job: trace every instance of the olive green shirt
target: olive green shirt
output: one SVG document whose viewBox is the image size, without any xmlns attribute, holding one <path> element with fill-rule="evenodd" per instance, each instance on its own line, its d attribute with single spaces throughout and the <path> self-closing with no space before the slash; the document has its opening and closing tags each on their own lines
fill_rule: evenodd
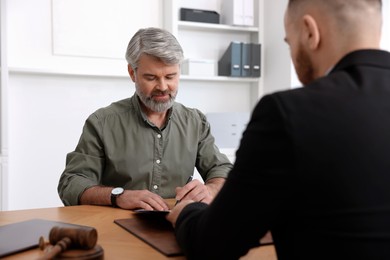
<svg viewBox="0 0 390 260">
<path fill-rule="evenodd" d="M 198 171 L 205 181 L 217 177 L 226 178 L 232 166 L 227 157 L 219 151 L 210 132 L 210 126 L 205 117 L 199 110 L 188 108 L 179 103 L 175 103 L 168 113 L 168 118 L 165 126 L 160 129 L 150 122 L 141 110 L 138 96 L 133 94 L 133 97 L 116 102 L 107 107 L 99 109 L 86 120 L 79 142 L 75 150 L 67 155 L 66 162 L 66 167 L 60 178 L 58 190 L 61 199 L 65 205 L 77 205 L 81 195 L 87 188 L 98 185 L 117 187 L 134 190 L 149 190 L 165 198 L 175 197 L 175 187 L 183 186 L 196 167 Z"/>
</svg>

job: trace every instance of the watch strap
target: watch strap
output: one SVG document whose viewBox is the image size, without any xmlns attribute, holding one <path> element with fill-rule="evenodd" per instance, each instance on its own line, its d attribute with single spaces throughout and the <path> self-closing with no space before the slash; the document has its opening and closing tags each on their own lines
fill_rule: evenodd
<svg viewBox="0 0 390 260">
<path fill-rule="evenodd" d="M 111 194 L 111 203 L 112 207 L 118 207 L 116 200 L 118 196 L 118 195 Z"/>
</svg>

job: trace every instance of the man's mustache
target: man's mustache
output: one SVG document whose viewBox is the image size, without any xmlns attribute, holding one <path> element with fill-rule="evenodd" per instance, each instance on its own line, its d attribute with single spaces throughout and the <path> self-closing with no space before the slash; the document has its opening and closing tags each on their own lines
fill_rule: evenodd
<svg viewBox="0 0 390 260">
<path fill-rule="evenodd" d="M 165 90 L 167 91 L 162 91 L 156 90 L 158 91 L 153 91 L 151 94 L 151 96 L 167 95 L 170 95 L 171 97 L 171 91 Z"/>
</svg>

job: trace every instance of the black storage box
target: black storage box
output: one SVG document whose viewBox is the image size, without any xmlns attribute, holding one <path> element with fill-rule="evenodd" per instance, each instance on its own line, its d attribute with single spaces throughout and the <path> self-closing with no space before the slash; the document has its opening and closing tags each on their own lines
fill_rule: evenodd
<svg viewBox="0 0 390 260">
<path fill-rule="evenodd" d="M 181 8 L 180 11 L 180 20 L 185 21 L 201 22 L 206 23 L 214 23 L 219 24 L 220 16 L 217 12 L 213 11 L 196 9 Z"/>
</svg>

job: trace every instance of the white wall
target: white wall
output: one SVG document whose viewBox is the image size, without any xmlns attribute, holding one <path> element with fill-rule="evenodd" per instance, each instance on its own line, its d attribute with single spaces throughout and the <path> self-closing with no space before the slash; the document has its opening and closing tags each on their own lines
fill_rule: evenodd
<svg viewBox="0 0 390 260">
<path fill-rule="evenodd" d="M 26 0 L 7 0 L 8 45 L 9 59 L 9 67 L 26 68 L 31 69 L 90 74 L 95 75 L 126 75 L 125 61 L 123 60 L 128 41 L 139 27 L 162 26 L 162 6 L 161 1 L 155 0 L 132 1 L 122 0 L 36 0 L 32 1 Z"/>
<path fill-rule="evenodd" d="M 66 154 L 74 149 L 81 133 L 82 127 L 87 116 L 99 107 L 106 106 L 113 101 L 125 98 L 131 95 L 135 91 L 129 79 L 55 76 L 47 76 L 27 74 L 19 74 L 11 73 L 9 83 L 9 109 L 10 113 L 9 124 L 9 195 L 9 209 L 45 207 L 62 205 L 57 194 L 56 189 L 60 175 L 64 168 Z"/>
<path fill-rule="evenodd" d="M 384 49 L 390 51 L 390 15 L 389 17 L 390 11 L 390 0 L 382 0 L 383 4 L 383 10 L 382 8 L 383 18 L 382 36 L 381 47 Z"/>
<path fill-rule="evenodd" d="M 8 115 L 7 110 L 7 93 L 8 79 L 7 62 L 6 41 L 5 37 L 6 33 L 6 9 L 4 0 L 0 0 L 0 210 L 2 209 L 5 201 L 3 194 L 7 194 L 8 182 L 7 178 L 8 168 L 8 130 L 7 119 Z"/>
<path fill-rule="evenodd" d="M 264 58 L 264 65 L 263 63 L 265 77 L 264 78 L 264 94 L 271 93 L 279 90 L 288 89 L 291 81 L 290 62 L 290 58 L 288 45 L 284 41 L 285 36 L 284 27 L 284 9 L 288 2 L 287 0 L 271 1 L 266 0 L 264 3 L 264 7 L 266 11 L 264 14 L 264 21 L 268 22 L 264 26 L 264 38 L 265 46 L 264 51 L 266 54 Z"/>
</svg>

